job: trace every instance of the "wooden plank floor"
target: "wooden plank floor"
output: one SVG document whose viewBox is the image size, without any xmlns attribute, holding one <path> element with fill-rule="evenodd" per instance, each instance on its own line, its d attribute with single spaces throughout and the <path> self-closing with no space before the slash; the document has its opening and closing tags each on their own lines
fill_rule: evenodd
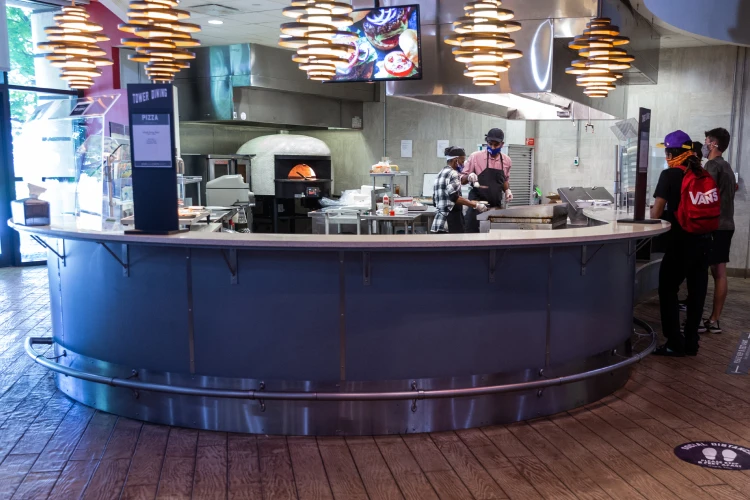
<svg viewBox="0 0 750 500">
<path fill-rule="evenodd" d="M 547 418 L 505 426 L 417 435 L 338 438 L 260 436 L 205 432 L 142 423 L 96 411 L 71 401 L 56 391 L 51 376 L 24 353 L 21 341 L 27 336 L 48 334 L 51 328 L 45 268 L 0 269 L 0 499 L 183 499 L 441 499 L 705 499 L 750 499 L 750 472 L 707 470 L 679 461 L 672 448 L 687 441 L 712 439 L 750 446 L 750 377 L 724 374 L 741 332 L 750 329 L 750 281 L 731 279 L 722 335 L 703 336 L 697 358 L 667 359 L 649 357 L 636 366 L 628 386 L 596 404 Z M 638 314 L 658 328 L 658 303 L 654 300 L 638 306 Z"/>
</svg>

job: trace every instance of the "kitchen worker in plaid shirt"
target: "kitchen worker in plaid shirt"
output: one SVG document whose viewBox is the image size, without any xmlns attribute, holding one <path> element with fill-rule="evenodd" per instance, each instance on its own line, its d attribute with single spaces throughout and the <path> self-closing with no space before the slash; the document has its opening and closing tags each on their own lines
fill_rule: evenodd
<svg viewBox="0 0 750 500">
<path fill-rule="evenodd" d="M 451 146 L 445 149 L 445 155 L 447 163 L 438 175 L 434 184 L 433 199 L 437 212 L 430 231 L 436 233 L 464 233 L 462 206 L 466 206 L 474 209 L 481 213 L 487 210 L 486 205 L 475 201 L 471 201 L 461 197 L 461 178 L 459 173 L 466 159 L 465 151 L 457 147 Z"/>
</svg>

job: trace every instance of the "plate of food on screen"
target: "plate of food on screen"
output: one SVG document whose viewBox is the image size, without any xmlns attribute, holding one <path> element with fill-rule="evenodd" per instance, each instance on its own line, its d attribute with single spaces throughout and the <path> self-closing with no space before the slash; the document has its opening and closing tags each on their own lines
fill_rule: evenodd
<svg viewBox="0 0 750 500">
<path fill-rule="evenodd" d="M 419 7 L 413 6 L 391 7 L 353 11 L 352 16 L 355 22 L 347 29 L 356 34 L 358 39 L 344 42 L 356 47 L 347 63 L 338 67 L 333 81 L 344 82 L 362 82 L 380 80 L 418 79 L 422 77 L 420 54 Z"/>
</svg>

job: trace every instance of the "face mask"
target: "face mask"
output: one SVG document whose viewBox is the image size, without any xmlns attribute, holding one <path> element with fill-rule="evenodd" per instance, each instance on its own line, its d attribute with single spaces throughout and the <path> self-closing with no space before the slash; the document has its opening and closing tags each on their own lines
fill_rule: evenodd
<svg viewBox="0 0 750 500">
<path fill-rule="evenodd" d="M 491 156 L 495 156 L 501 152 L 502 148 L 503 147 L 493 148 L 487 146 L 487 150 L 488 152 Z"/>
<path fill-rule="evenodd" d="M 456 169 L 459 173 L 463 171 L 464 165 L 462 164 L 457 163 L 456 165 Z"/>
<path fill-rule="evenodd" d="M 709 145 L 705 144 L 703 144 L 701 150 L 703 157 L 706 158 L 710 155 L 711 149 Z"/>
</svg>

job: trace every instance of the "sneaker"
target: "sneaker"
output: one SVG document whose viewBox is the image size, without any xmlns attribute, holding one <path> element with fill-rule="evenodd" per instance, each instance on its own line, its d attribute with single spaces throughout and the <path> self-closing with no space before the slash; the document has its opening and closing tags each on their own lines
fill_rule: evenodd
<svg viewBox="0 0 750 500">
<path fill-rule="evenodd" d="M 706 325 L 710 322 L 707 318 L 703 318 L 699 324 L 697 331 L 699 334 L 706 333 L 707 329 Z M 684 322 L 683 324 L 683 330 L 684 328 Z"/>
<path fill-rule="evenodd" d="M 653 355 L 659 356 L 680 357 L 684 357 L 685 353 L 677 351 L 673 351 L 672 349 L 668 348 L 666 344 L 658 347 L 653 351 Z"/>
<path fill-rule="evenodd" d="M 679 310 L 683 312 L 687 311 L 687 300 L 679 300 L 678 303 Z"/>
<path fill-rule="evenodd" d="M 702 326 L 704 330 L 703 331 L 714 334 L 718 334 L 722 333 L 722 329 L 721 329 L 719 321 L 712 322 L 710 319 L 705 319 Z"/>
</svg>

